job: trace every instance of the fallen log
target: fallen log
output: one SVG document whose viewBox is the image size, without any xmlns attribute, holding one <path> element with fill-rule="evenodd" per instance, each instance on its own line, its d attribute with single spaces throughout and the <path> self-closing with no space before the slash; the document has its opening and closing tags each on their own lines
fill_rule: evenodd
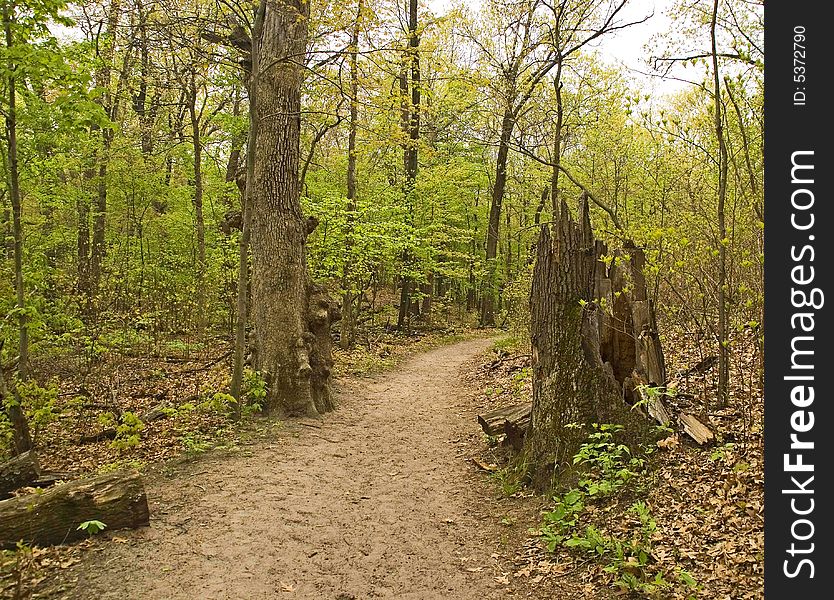
<svg viewBox="0 0 834 600">
<path fill-rule="evenodd" d="M 9 460 L 4 463 L 0 464 L 0 498 L 7 496 L 9 493 L 19 488 L 30 484 L 40 476 L 40 470 L 36 455 L 33 451 L 29 450 Z"/>
<path fill-rule="evenodd" d="M 13 548 L 20 541 L 26 544 L 54 545 L 89 536 L 86 532 L 78 529 L 82 523 L 95 520 L 104 523 L 108 531 L 129 528 L 135 528 L 149 524 L 149 510 L 146 495 L 140 474 L 136 471 L 126 471 L 122 470 L 91 478 L 78 480 L 59 485 L 47 491 L 0 501 L 0 548 Z"/>
<path fill-rule="evenodd" d="M 490 436 L 496 436 L 505 433 L 505 422 L 516 422 L 529 417 L 532 410 L 532 403 L 529 402 L 506 407 L 499 408 L 477 416 L 477 420 L 486 434 Z"/>
<path fill-rule="evenodd" d="M 36 479 L 28 483 L 27 487 L 42 488 L 50 487 L 60 482 L 67 482 L 73 479 L 73 474 L 66 472 L 41 472 L 41 475 Z"/>
</svg>

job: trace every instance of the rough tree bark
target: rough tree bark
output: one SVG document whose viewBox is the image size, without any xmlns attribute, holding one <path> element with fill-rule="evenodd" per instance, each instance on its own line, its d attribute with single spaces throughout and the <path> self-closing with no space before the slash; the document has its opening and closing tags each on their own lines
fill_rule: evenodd
<svg viewBox="0 0 834 600">
<path fill-rule="evenodd" d="M 630 245 L 615 253 L 609 267 L 599 259 L 608 253 L 603 243 L 594 239 L 591 229 L 587 194 L 583 194 L 579 222 L 574 221 L 564 200 L 552 232 L 545 224 L 538 243 L 530 301 L 531 317 L 533 384 L 533 403 L 530 429 L 524 446 L 537 484 L 544 487 L 551 483 L 556 468 L 568 464 L 589 431 L 587 427 L 593 423 L 618 423 L 624 425 L 627 436 L 637 437 L 645 432 L 647 421 L 628 405 L 639 400 L 646 400 L 648 412 L 661 421 L 669 421 L 658 402 L 643 396 L 646 385 L 662 386 L 666 381 L 665 368 L 656 330 L 652 307 L 646 295 L 646 286 L 641 270 L 644 260 L 642 250 Z"/>
<path fill-rule="evenodd" d="M 322 303 L 331 303 L 312 285 L 306 263 L 306 239 L 317 224 L 314 218 L 306 219 L 301 211 L 299 169 L 300 93 L 308 33 L 309 3 L 304 0 L 267 0 L 257 62 L 258 78 L 253 83 L 257 90 L 256 118 L 260 127 L 256 138 L 251 213 L 252 286 L 253 362 L 269 384 L 265 410 L 288 416 L 315 415 L 330 408 L 327 404 L 316 404 L 323 396 L 321 390 L 329 388 L 329 344 L 322 345 Z M 326 311 L 327 318 L 337 316 L 338 310 Z"/>
</svg>

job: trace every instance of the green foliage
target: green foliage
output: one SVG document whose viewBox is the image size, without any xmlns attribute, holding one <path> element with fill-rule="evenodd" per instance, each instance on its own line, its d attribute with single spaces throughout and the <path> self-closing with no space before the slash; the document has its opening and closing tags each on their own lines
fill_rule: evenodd
<svg viewBox="0 0 834 600">
<path fill-rule="evenodd" d="M 720 460 L 724 462 L 730 462 L 733 457 L 733 451 L 735 444 L 731 442 L 728 442 L 714 448 L 710 454 L 709 459 L 710 461 L 715 462 Z"/>
<path fill-rule="evenodd" d="M 130 411 L 126 411 L 121 414 L 119 422 L 116 426 L 116 434 L 110 445 L 120 451 L 125 451 L 139 446 L 141 442 L 141 433 L 145 427 L 144 424 L 136 414 Z"/>
<path fill-rule="evenodd" d="M 647 504 L 638 500 L 631 505 L 628 513 L 636 517 L 638 526 L 632 529 L 630 540 L 606 534 L 593 523 L 587 523 L 590 514 L 585 510 L 589 504 L 621 492 L 628 482 L 644 472 L 645 459 L 634 456 L 627 446 L 615 442 L 614 437 L 623 428 L 618 425 L 597 425 L 574 457 L 574 464 L 583 466 L 585 470 L 576 487 L 553 499 L 553 508 L 542 513 L 543 518 L 539 533 L 548 551 L 554 552 L 561 547 L 590 555 L 605 564 L 604 571 L 612 575 L 614 585 L 628 591 L 637 592 L 654 597 L 672 585 L 652 558 L 653 542 L 659 530 Z M 675 576 L 684 586 L 692 588 L 698 586 L 687 572 L 679 571 Z"/>
<path fill-rule="evenodd" d="M 524 486 L 524 475 L 527 468 L 523 465 L 509 465 L 492 473 L 491 478 L 499 484 L 502 496 L 508 498 L 513 496 L 520 492 Z"/>
<path fill-rule="evenodd" d="M 615 442 L 615 434 L 623 429 L 621 425 L 601 424 L 593 424 L 594 432 L 589 435 L 586 442 L 582 444 L 573 459 L 573 465 L 583 465 L 587 472 L 580 478 L 579 486 L 591 496 L 604 497 L 613 494 L 644 469 L 645 459 L 638 456 L 633 456 L 630 447 Z"/>
<path fill-rule="evenodd" d="M 212 446 L 211 441 L 207 439 L 205 435 L 200 432 L 188 432 L 181 437 L 181 442 L 187 454 L 199 454 L 209 450 Z"/>
<path fill-rule="evenodd" d="M 243 407 L 243 414 L 253 414 L 261 411 L 267 396 L 267 382 L 259 372 L 249 368 L 245 368 L 243 376 L 242 389 L 242 396 L 247 400 Z"/>
<path fill-rule="evenodd" d="M 22 407 L 30 425 L 33 443 L 37 443 L 39 435 L 47 425 L 55 421 L 61 412 L 56 404 L 58 396 L 58 384 L 56 379 L 41 387 L 34 379 L 23 382 L 19 381 L 15 383 Z"/>
<path fill-rule="evenodd" d="M 237 401 L 234 397 L 227 393 L 221 392 L 216 392 L 207 399 L 197 405 L 197 409 L 206 412 L 212 412 L 220 415 L 227 416 L 231 415 L 236 409 L 237 405 Z"/>
<path fill-rule="evenodd" d="M 76 530 L 87 532 L 86 533 L 91 536 L 104 530 L 107 526 L 106 524 L 98 520 L 90 520 L 80 523 Z"/>
</svg>

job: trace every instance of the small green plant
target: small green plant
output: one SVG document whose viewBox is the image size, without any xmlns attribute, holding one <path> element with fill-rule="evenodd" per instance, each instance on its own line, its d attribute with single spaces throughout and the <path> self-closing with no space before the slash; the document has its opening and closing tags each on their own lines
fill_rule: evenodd
<svg viewBox="0 0 834 600">
<path fill-rule="evenodd" d="M 497 481 L 501 487 L 501 492 L 504 497 L 511 497 L 519 492 L 523 487 L 523 483 L 519 475 L 521 471 L 508 466 L 493 473 L 491 477 Z"/>
<path fill-rule="evenodd" d="M 593 523 L 589 523 L 587 505 L 621 491 L 627 483 L 645 472 L 645 459 L 632 454 L 631 449 L 615 440 L 616 434 L 622 430 L 620 425 L 596 425 L 574 457 L 573 463 L 584 468 L 577 486 L 560 496 L 555 496 L 552 510 L 542 512 L 543 520 L 538 532 L 548 551 L 554 552 L 561 547 L 588 554 L 604 564 L 603 570 L 613 576 L 614 585 L 626 591 L 639 593 L 645 596 L 655 597 L 672 585 L 652 560 L 652 544 L 657 535 L 657 524 L 647 504 L 642 501 L 635 501 L 628 511 L 640 525 L 633 529 L 631 539 L 623 539 L 607 534 Z M 675 580 L 690 588 L 698 586 L 687 572 L 677 572 Z"/>
<path fill-rule="evenodd" d="M 197 408 L 205 412 L 212 412 L 227 416 L 233 413 L 236 409 L 237 401 L 234 397 L 227 393 L 221 392 L 216 392 L 208 399 L 200 403 Z"/>
<path fill-rule="evenodd" d="M 548 551 L 554 552 L 558 546 L 562 544 L 576 525 L 579 514 L 583 511 L 584 507 L 585 492 L 578 489 L 572 489 L 561 497 L 554 497 L 554 509 L 543 513 L 544 521 L 541 531 Z"/>
<path fill-rule="evenodd" d="M 107 526 L 106 524 L 98 520 L 89 520 L 81 523 L 76 530 L 83 531 L 91 536 L 105 529 Z"/>
<path fill-rule="evenodd" d="M 645 407 L 649 402 L 666 396 L 673 397 L 677 395 L 677 390 L 674 388 L 667 388 L 663 386 L 653 386 L 645 384 L 637 385 L 636 389 L 639 393 L 640 399 L 632 405 L 632 410 L 639 407 Z"/>
<path fill-rule="evenodd" d="M 210 449 L 212 445 L 205 437 L 205 436 L 198 432 L 189 432 L 182 436 L 181 440 L 185 449 L 187 454 L 197 454 L 202 453 Z"/>
<path fill-rule="evenodd" d="M 589 435 L 586 442 L 581 445 L 573 460 L 573 464 L 586 466 L 586 474 L 580 478 L 579 487 L 587 492 L 589 496 L 604 497 L 613 494 L 644 469 L 645 458 L 633 456 L 630 447 L 617 443 L 614 438 L 615 434 L 623 429 L 621 425 L 601 424 L 593 424 L 594 432 Z"/>
<path fill-rule="evenodd" d="M 691 574 L 686 571 L 681 569 L 677 569 L 675 574 L 679 581 L 683 583 L 687 587 L 694 591 L 700 590 L 700 586 L 695 578 Z"/>
<path fill-rule="evenodd" d="M 524 367 L 516 372 L 512 375 L 512 396 L 517 399 L 522 397 L 524 394 L 526 384 L 531 378 L 531 367 Z"/>
<path fill-rule="evenodd" d="M 244 372 L 242 391 L 242 395 L 246 399 L 246 403 L 242 407 L 244 414 L 253 414 L 262 411 L 267 395 L 267 383 L 264 377 L 257 371 L 247 368 Z"/>
<path fill-rule="evenodd" d="M 733 456 L 733 451 L 735 444 L 731 442 L 728 442 L 714 449 L 709 456 L 709 461 L 715 462 L 722 459 L 725 462 L 730 462 Z"/>
<path fill-rule="evenodd" d="M 130 411 L 126 411 L 121 415 L 119 424 L 116 427 L 116 434 L 110 445 L 120 451 L 124 451 L 138 446 L 141 442 L 141 432 L 144 428 L 144 424 L 136 414 Z"/>
</svg>

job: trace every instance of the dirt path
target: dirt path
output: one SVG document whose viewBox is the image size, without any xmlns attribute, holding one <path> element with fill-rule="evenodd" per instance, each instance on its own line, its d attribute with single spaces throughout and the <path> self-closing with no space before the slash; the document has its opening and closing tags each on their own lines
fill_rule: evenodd
<svg viewBox="0 0 834 600">
<path fill-rule="evenodd" d="M 371 379 L 345 381 L 339 392 L 340 410 L 324 419 L 320 428 L 298 425 L 272 442 L 255 444 L 251 452 L 195 461 L 176 479 L 151 478 L 147 489 L 152 511 L 152 528 L 115 535 L 123 539 L 104 545 L 93 562 L 82 567 L 73 598 L 220 599 L 310 598 L 340 600 L 375 598 L 429 599 L 482 599 L 514 597 L 512 592 L 495 580 L 501 575 L 492 528 L 482 517 L 484 482 L 466 461 L 465 437 L 476 426 L 466 406 L 472 394 L 458 378 L 462 365 L 489 346 L 489 340 L 473 340 L 438 349 L 412 359 L 394 372 Z"/>
</svg>

